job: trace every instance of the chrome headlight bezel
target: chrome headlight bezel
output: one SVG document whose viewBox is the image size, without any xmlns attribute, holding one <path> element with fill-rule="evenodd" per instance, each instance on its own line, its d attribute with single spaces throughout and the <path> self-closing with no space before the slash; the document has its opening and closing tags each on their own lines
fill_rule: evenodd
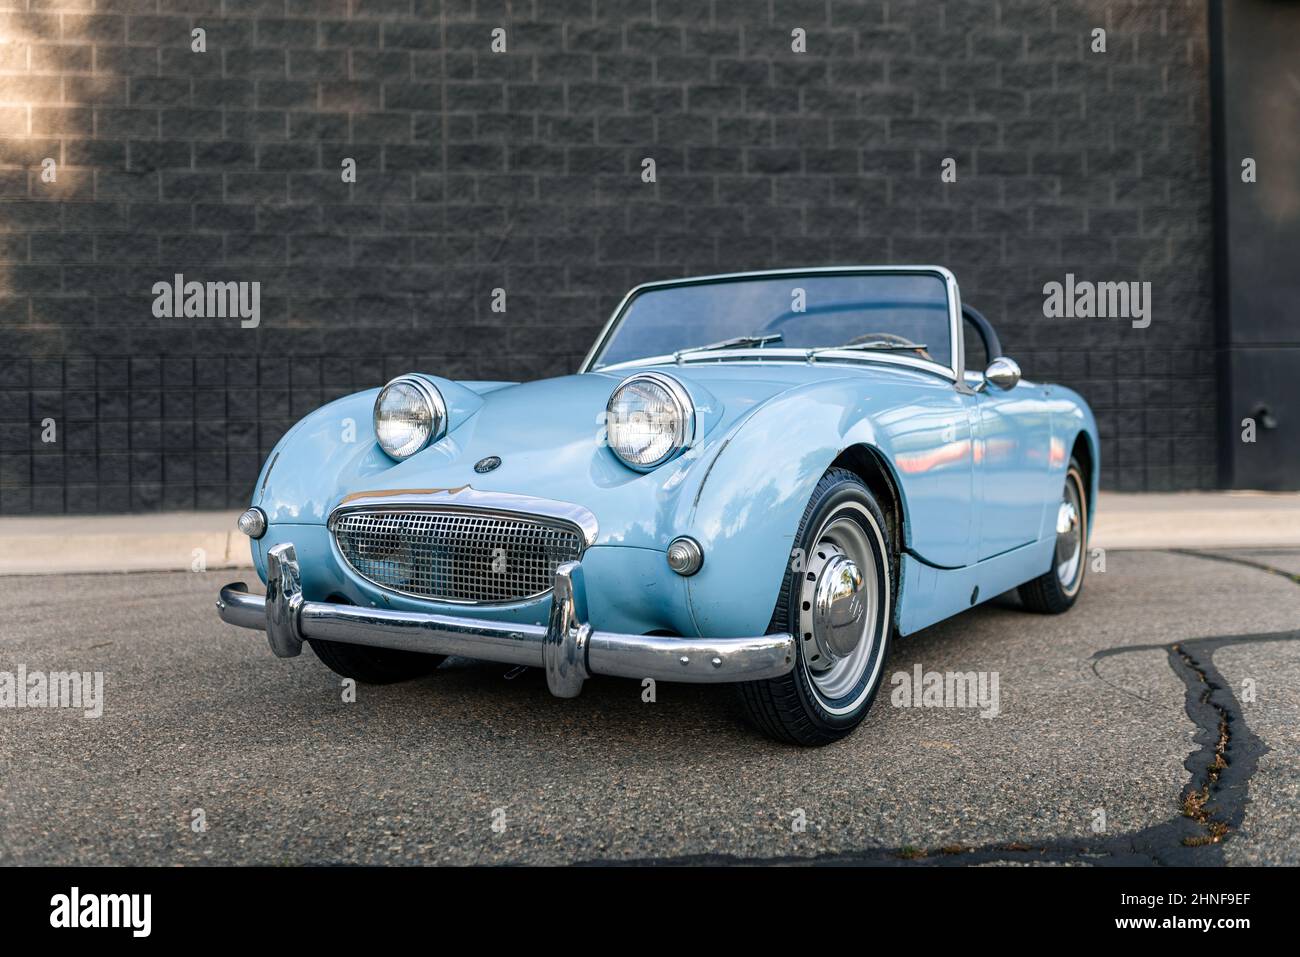
<svg viewBox="0 0 1300 957">
<path fill-rule="evenodd" d="M 407 374 L 393 379 L 382 388 L 376 397 L 372 414 L 372 423 L 377 444 L 391 458 L 397 461 L 403 461 L 437 441 L 445 435 L 447 426 L 447 409 L 445 401 L 439 391 L 432 383 L 420 376 Z M 384 441 L 381 431 L 381 411 L 385 397 L 396 387 L 410 388 L 423 404 L 429 416 L 429 428 L 423 439 L 413 446 L 409 443 L 392 449 Z"/>
<path fill-rule="evenodd" d="M 672 376 L 656 372 L 638 372 L 623 379 L 612 392 L 606 405 L 605 428 L 606 443 L 614 456 L 625 466 L 639 472 L 649 472 L 670 461 L 691 445 L 695 440 L 697 415 L 694 402 L 689 392 L 681 382 Z M 621 453 L 614 437 L 615 421 L 615 406 L 625 389 L 636 384 L 649 385 L 662 391 L 676 413 L 676 421 L 673 428 L 670 443 L 666 450 L 652 461 L 640 461 L 630 460 Z"/>
</svg>

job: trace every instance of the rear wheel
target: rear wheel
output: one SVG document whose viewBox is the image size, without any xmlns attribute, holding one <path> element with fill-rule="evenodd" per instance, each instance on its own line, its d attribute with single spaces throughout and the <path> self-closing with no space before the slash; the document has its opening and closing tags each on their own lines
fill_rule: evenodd
<svg viewBox="0 0 1300 957">
<path fill-rule="evenodd" d="M 788 569 L 768 632 L 789 632 L 796 637 L 797 660 L 793 671 L 779 678 L 736 686 L 748 720 L 772 738 L 809 747 L 834 742 L 851 732 L 866 716 L 880 685 L 892 630 L 895 565 L 888 543 L 886 520 L 871 493 L 857 475 L 839 468 L 828 471 L 814 490 L 797 535 L 798 548 Z"/>
<path fill-rule="evenodd" d="M 1071 609 L 1081 591 L 1086 569 L 1086 554 L 1088 535 L 1087 485 L 1079 463 L 1072 457 L 1067 472 L 1061 499 L 1056 508 L 1056 539 L 1051 568 L 1039 577 L 1019 586 L 1019 594 L 1026 609 L 1042 613 L 1058 614 Z"/>
</svg>

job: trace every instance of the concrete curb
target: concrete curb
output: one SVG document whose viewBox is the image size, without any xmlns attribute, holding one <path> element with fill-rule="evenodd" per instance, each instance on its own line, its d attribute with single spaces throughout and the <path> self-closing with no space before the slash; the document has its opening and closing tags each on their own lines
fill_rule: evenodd
<svg viewBox="0 0 1300 957">
<path fill-rule="evenodd" d="M 1300 492 L 1241 492 L 1149 493 L 1100 493 L 1091 541 L 1092 546 L 1115 550 L 1165 548 L 1249 548 L 1300 547 Z"/>
<path fill-rule="evenodd" d="M 234 528 L 239 512 L 188 512 L 123 516 L 67 516 L 0 519 L 0 575 L 28 575 L 175 570 L 195 570 L 252 567 L 248 539 Z"/>
<path fill-rule="evenodd" d="M 0 576 L 142 571 L 193 570 L 197 561 L 206 569 L 251 568 L 249 541 L 234 528 L 238 511 L 105 516 L 0 517 Z M 1300 547 L 1300 493 L 1217 492 L 1155 494 L 1101 493 L 1091 545 L 1106 549 Z"/>
</svg>

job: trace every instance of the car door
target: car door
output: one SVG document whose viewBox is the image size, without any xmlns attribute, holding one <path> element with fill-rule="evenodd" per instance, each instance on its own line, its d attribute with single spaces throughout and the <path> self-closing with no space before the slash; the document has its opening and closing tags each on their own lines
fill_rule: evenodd
<svg viewBox="0 0 1300 957">
<path fill-rule="evenodd" d="M 1049 483 L 1051 436 L 1051 416 L 1042 385 L 1022 381 L 1008 391 L 989 384 L 977 393 L 973 428 L 975 433 L 975 464 L 978 471 L 981 503 L 978 537 L 978 558 L 982 560 L 1035 541 L 1039 534 L 1047 501 L 1046 489 Z"/>
<path fill-rule="evenodd" d="M 975 561 L 976 506 L 975 465 L 975 397 L 967 390 L 954 389 L 951 383 L 936 381 L 932 383 L 913 383 L 906 402 L 872 416 L 877 427 L 887 435 L 889 451 L 909 507 L 910 549 L 927 564 L 950 568 L 966 566 Z"/>
</svg>

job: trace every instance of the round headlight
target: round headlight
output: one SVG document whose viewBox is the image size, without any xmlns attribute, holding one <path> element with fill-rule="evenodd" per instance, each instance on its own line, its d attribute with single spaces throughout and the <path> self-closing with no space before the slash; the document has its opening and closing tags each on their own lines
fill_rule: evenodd
<svg viewBox="0 0 1300 957">
<path fill-rule="evenodd" d="M 376 399 L 373 416 L 375 433 L 380 446 L 390 457 L 400 460 L 407 458 L 442 436 L 446 421 L 446 407 L 441 395 L 432 384 L 421 378 L 413 376 L 403 376 L 392 381 L 383 388 Z"/>
<path fill-rule="evenodd" d="M 619 459 L 633 469 L 648 471 L 671 459 L 693 439 L 695 426 L 695 410 L 689 394 L 678 381 L 669 376 L 657 373 L 639 373 L 628 378 L 615 389 L 607 405 L 606 429 L 609 446 Z"/>
</svg>

